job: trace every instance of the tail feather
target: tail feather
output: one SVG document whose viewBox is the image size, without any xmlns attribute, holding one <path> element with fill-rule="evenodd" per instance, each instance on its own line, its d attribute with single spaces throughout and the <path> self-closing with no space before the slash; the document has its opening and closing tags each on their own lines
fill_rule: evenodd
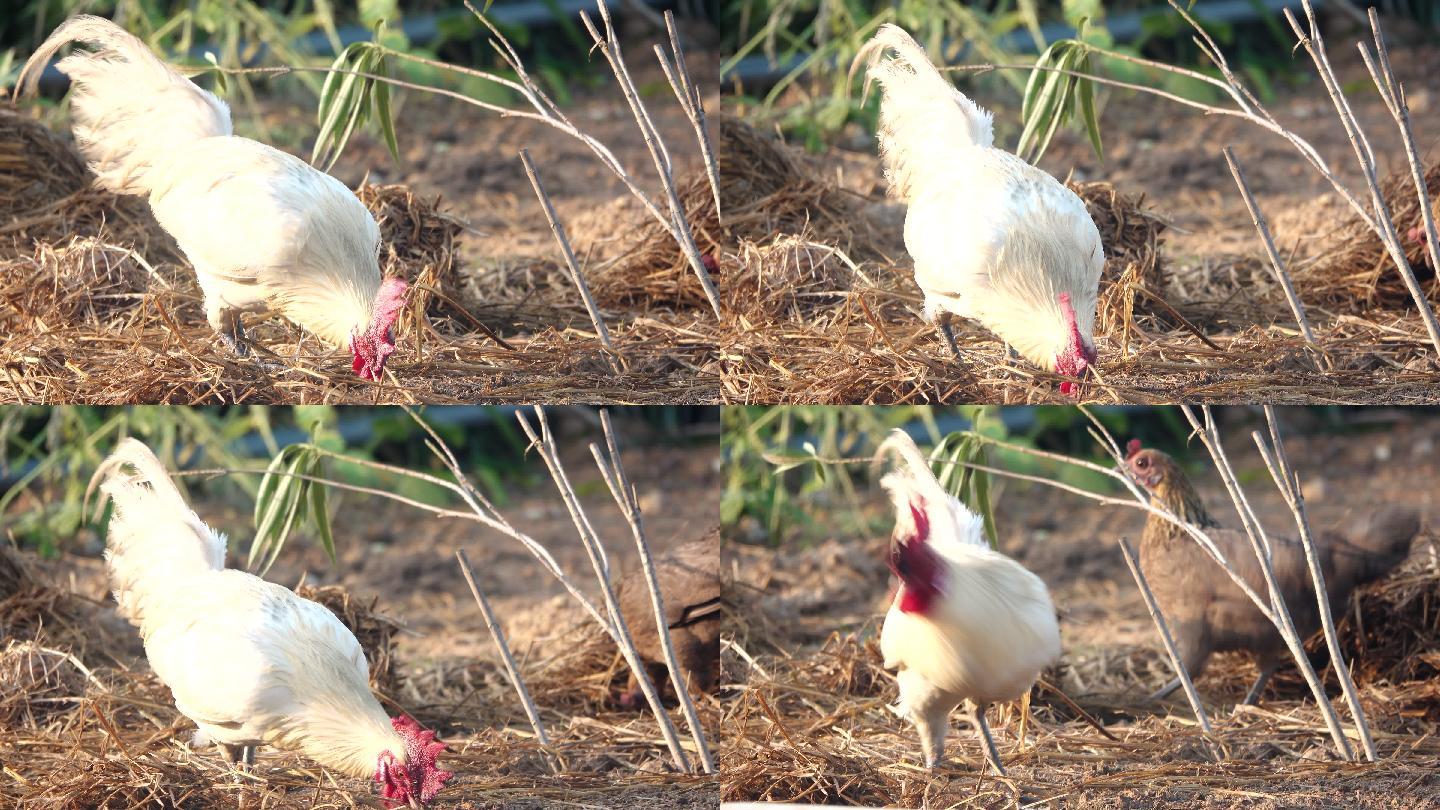
<svg viewBox="0 0 1440 810">
<path fill-rule="evenodd" d="M 1355 587 L 1383 577 L 1407 558 L 1414 538 L 1421 531 L 1420 513 L 1405 507 L 1384 507 L 1357 522 L 1346 533 L 1346 542 L 1333 548 L 1331 553 L 1335 584 L 1344 587 L 1346 592 Z"/>
<path fill-rule="evenodd" d="M 952 151 L 958 143 L 988 149 L 993 143 L 992 116 L 955 88 L 930 61 L 925 52 L 907 32 L 895 25 L 887 24 L 882 26 L 856 56 L 851 68 L 852 75 L 862 62 L 866 64 L 865 93 L 872 82 L 878 82 L 882 89 L 879 138 L 881 154 L 893 192 L 903 200 L 909 201 L 919 179 L 927 170 L 924 162 Z M 886 52 L 893 52 L 894 56 L 886 59 Z"/>
<path fill-rule="evenodd" d="M 89 485 L 92 491 L 98 485 L 116 506 L 110 521 L 105 558 L 119 612 L 145 634 L 147 609 L 174 591 L 173 583 L 193 578 L 198 573 L 224 569 L 225 537 L 211 530 L 189 507 L 158 459 L 143 443 L 129 437 L 98 467 Z"/>
<path fill-rule="evenodd" d="M 147 194 L 154 188 L 151 178 L 157 165 L 184 145 L 195 140 L 233 134 L 228 106 L 214 95 L 198 87 L 155 56 L 143 42 L 108 20 L 90 15 L 76 15 L 57 28 L 24 65 L 17 86 L 21 93 L 33 93 L 44 67 L 62 47 L 74 41 L 95 46 L 95 51 L 75 51 L 56 65 L 74 83 L 71 104 L 76 141 L 103 188 L 122 193 Z"/>
<path fill-rule="evenodd" d="M 988 547 L 984 536 L 982 519 L 944 489 L 935 476 L 928 461 L 908 434 L 898 428 L 876 449 L 875 462 L 881 462 L 892 453 L 904 463 L 881 478 L 880 484 L 890 495 L 896 509 L 897 528 L 913 530 L 913 519 L 909 507 L 912 499 L 918 498 L 924 505 L 926 515 L 930 522 L 930 534 L 937 542 L 944 543 L 953 541 Z"/>
</svg>

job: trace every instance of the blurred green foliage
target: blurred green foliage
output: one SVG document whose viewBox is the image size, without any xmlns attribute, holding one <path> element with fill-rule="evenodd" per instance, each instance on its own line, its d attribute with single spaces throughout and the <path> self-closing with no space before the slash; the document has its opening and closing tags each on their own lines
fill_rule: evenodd
<svg viewBox="0 0 1440 810">
<path fill-rule="evenodd" d="M 1219 76 L 1191 40 L 1193 32 L 1180 16 L 1163 3 L 1108 0 L 993 0 L 977 3 L 960 0 L 723 0 L 720 21 L 725 35 L 723 73 L 746 57 L 763 53 L 771 64 L 789 66 L 784 76 L 759 96 L 741 89 L 727 100 L 762 127 L 775 127 L 816 152 L 833 143 L 848 123 L 857 122 L 869 133 L 876 129 L 879 101 L 875 92 L 863 104 L 858 90 L 862 74 L 858 71 L 853 86 L 846 76 L 857 52 L 882 23 L 893 22 L 910 32 L 937 64 L 1050 64 L 1154 88 L 1207 103 L 1218 99 L 1217 90 L 1197 80 L 1102 56 L 1107 52 L 1150 59 Z M 1068 122 L 1080 127 L 1099 153 L 1099 118 L 1103 100 L 1092 83 L 1071 80 L 1070 92 L 1054 92 L 1048 104 L 1035 104 L 1051 76 L 1020 70 L 967 71 L 960 88 L 996 114 L 997 141 L 1006 142 L 1026 128 L 1038 131 L 1020 139 L 1030 157 L 1037 157 L 1055 129 Z M 1244 28 L 1205 19 L 1203 3 L 1191 10 L 1265 100 L 1273 96 L 1275 81 L 1290 82 L 1300 75 L 1287 55 L 1292 42 L 1277 17 L 1259 5 L 1261 24 Z M 1123 11 L 1140 12 L 1140 36 L 1118 44 L 1105 24 L 1108 16 Z M 1044 23 L 1062 21 L 1079 31 L 1077 38 L 1047 43 L 1039 30 Z M 1018 52 L 1008 44 L 1028 31 L 1041 56 Z M 1011 110 L 1024 106 L 1040 112 L 1020 119 Z"/>
<path fill-rule="evenodd" d="M 202 71 L 211 66 L 214 93 L 242 100 L 248 113 L 235 119 L 237 130 L 294 150 L 318 132 L 330 132 L 329 144 L 317 145 L 315 161 L 333 162 L 352 132 L 370 122 L 398 160 L 395 118 L 388 91 L 374 89 L 364 80 L 331 95 L 350 104 L 321 104 L 317 122 L 310 125 L 268 123 L 258 106 L 261 79 L 257 75 L 232 72 L 243 67 L 334 67 L 389 75 L 422 86 L 446 89 L 496 104 L 513 104 L 518 96 L 501 85 L 449 69 L 449 64 L 486 69 L 508 79 L 516 78 L 489 45 L 489 33 L 464 7 L 424 0 L 360 0 L 357 4 L 318 0 L 22 0 L 13 14 L 0 14 L 0 86 L 11 86 L 26 58 L 64 18 L 81 12 L 112 18 L 171 61 Z M 576 87 L 601 84 L 605 73 L 589 70 L 589 39 L 557 4 L 550 4 L 555 26 L 538 32 L 515 26 L 501 26 L 502 33 L 525 55 L 528 69 L 560 105 L 569 104 Z M 264 80 L 264 91 L 284 95 L 298 87 L 314 101 L 340 86 L 318 72 L 300 72 Z M 422 44 L 410 41 L 402 29 L 405 13 L 436 13 L 437 36 Z M 355 24 L 374 32 L 372 40 L 342 48 L 338 29 Z M 317 34 L 330 44 L 331 56 L 304 49 L 300 41 Z M 387 55 L 413 56 L 439 64 L 382 58 Z M 480 10 L 490 9 L 490 2 L 475 2 Z M 326 119 L 338 109 L 338 124 Z"/>
<path fill-rule="evenodd" d="M 1109 461 L 1087 432 L 1090 422 L 1075 408 L 1046 406 L 1021 409 L 1028 414 L 1008 422 L 1024 427 L 1008 428 L 1003 407 L 994 406 L 890 406 L 886 407 L 750 406 L 724 408 L 721 447 L 725 484 L 721 499 L 721 523 L 728 537 L 750 542 L 809 542 L 832 536 L 864 536 L 886 534 L 893 517 L 884 498 L 877 496 L 879 471 L 867 462 L 888 433 L 897 426 L 918 425 L 927 440 L 916 441 L 931 457 L 942 485 L 986 518 L 992 543 L 1006 527 L 993 525 L 993 504 L 1007 487 L 1028 485 L 970 473 L 955 461 L 967 461 L 1014 472 L 1046 477 L 1092 491 L 1111 491 L 1113 482 L 1099 473 L 975 440 L 977 435 L 1025 447 L 1038 448 L 1100 463 Z M 1182 453 L 1188 428 L 1176 408 L 1093 411 L 1120 442 L 1132 436 Z"/>
<path fill-rule="evenodd" d="M 453 499 L 441 486 L 345 462 L 345 458 L 381 462 L 450 479 L 425 444 L 425 435 L 403 410 L 396 408 L 338 408 L 333 406 L 259 407 L 189 407 L 9 406 L 0 411 L 0 539 L 50 555 L 76 548 L 76 540 L 90 529 L 103 538 L 106 515 L 85 514 L 84 495 L 92 473 L 121 437 L 134 436 L 149 445 L 169 468 L 191 470 L 250 470 L 255 474 L 182 475 L 176 483 L 192 493 L 254 509 L 256 540 L 249 550 L 251 564 L 268 567 L 293 530 L 317 539 L 333 555 L 335 549 L 326 518 L 334 510 L 324 493 L 306 486 L 280 486 L 283 477 L 259 475 L 267 469 L 318 475 L 349 484 L 385 490 L 423 503 L 444 504 Z M 527 442 L 510 414 L 497 411 L 483 427 L 449 424 L 433 417 L 426 420 L 453 450 L 466 473 L 498 508 L 505 508 L 514 494 L 548 483 L 548 477 L 524 455 Z M 677 406 L 617 411 L 617 421 L 648 425 L 639 435 L 677 436 L 699 417 L 691 408 Z M 341 419 L 363 413 L 371 418 L 364 438 L 346 440 L 340 433 Z M 275 435 L 294 428 L 303 431 L 309 440 L 281 447 Z M 247 455 L 240 449 L 245 442 L 257 451 Z"/>
</svg>

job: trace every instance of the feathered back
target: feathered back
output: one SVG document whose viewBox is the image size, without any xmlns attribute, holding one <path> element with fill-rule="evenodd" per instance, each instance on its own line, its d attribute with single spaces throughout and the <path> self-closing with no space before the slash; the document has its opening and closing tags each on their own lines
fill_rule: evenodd
<svg viewBox="0 0 1440 810">
<path fill-rule="evenodd" d="M 198 87 L 157 58 L 143 42 L 108 20 L 90 15 L 77 15 L 62 23 L 28 60 L 16 85 L 24 93 L 32 93 L 45 66 L 58 50 L 72 41 L 94 45 L 94 52 L 76 51 L 58 63 L 57 68 L 74 82 L 71 103 L 75 139 L 102 187 L 119 193 L 148 194 L 147 174 L 181 145 L 199 139 L 233 134 L 228 106 L 214 95 Z"/>
<path fill-rule="evenodd" d="M 156 602 L 175 590 L 174 584 L 192 578 L 196 573 L 223 569 L 226 543 L 224 536 L 211 530 L 190 508 L 172 482 L 166 469 L 146 445 L 133 438 L 126 438 L 100 466 L 90 481 L 90 491 L 100 482 L 100 488 L 114 503 L 105 554 L 112 586 L 120 614 L 139 627 L 143 638 L 147 635 L 146 616 Z"/>
<path fill-rule="evenodd" d="M 865 93 L 873 80 L 882 87 L 879 139 L 881 155 L 893 193 L 901 199 L 909 201 L 917 180 L 926 169 L 922 159 L 925 155 L 941 154 L 961 143 L 988 149 L 993 143 L 992 115 L 965 96 L 933 66 L 925 52 L 907 32 L 892 24 L 884 24 L 859 52 L 851 66 L 851 76 L 862 62 L 866 63 Z"/>
<path fill-rule="evenodd" d="M 925 504 L 925 511 L 930 523 L 930 538 L 939 551 L 949 544 L 972 545 L 989 548 L 984 536 L 983 519 L 972 512 L 960 501 L 945 491 L 936 478 L 928 461 L 908 434 L 896 428 L 877 450 L 875 460 L 878 465 L 891 453 L 902 462 L 880 479 L 881 486 L 889 493 L 896 510 L 896 531 L 914 533 L 915 527 L 909 504 L 917 499 Z"/>
</svg>

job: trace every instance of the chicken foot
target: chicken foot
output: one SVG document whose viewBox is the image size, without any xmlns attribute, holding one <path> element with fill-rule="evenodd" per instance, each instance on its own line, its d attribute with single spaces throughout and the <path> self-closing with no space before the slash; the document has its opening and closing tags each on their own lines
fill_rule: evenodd
<svg viewBox="0 0 1440 810">
<path fill-rule="evenodd" d="M 1262 693 L 1270 678 L 1281 668 L 1282 664 L 1262 664 L 1259 674 L 1247 692 L 1240 705 L 1256 705 Z M 1149 702 L 1157 702 L 1164 699 L 1181 686 L 1181 680 L 1177 677 L 1167 683 L 1148 698 Z"/>
<path fill-rule="evenodd" d="M 1000 761 L 999 753 L 986 720 L 986 712 L 989 704 L 980 704 L 975 707 L 972 719 L 977 728 L 980 732 L 986 747 L 986 758 L 999 776 L 1005 776 L 1006 772 Z"/>
<path fill-rule="evenodd" d="M 249 344 L 244 331 L 242 319 L 238 310 L 226 307 L 213 314 L 211 318 L 211 324 L 226 346 L 239 357 L 246 357 L 249 353 Z"/>
<path fill-rule="evenodd" d="M 952 324 L 953 314 L 947 311 L 942 311 L 938 313 L 935 322 L 945 340 L 949 346 L 957 361 L 963 364 L 964 360 L 959 350 L 953 334 Z"/>
</svg>

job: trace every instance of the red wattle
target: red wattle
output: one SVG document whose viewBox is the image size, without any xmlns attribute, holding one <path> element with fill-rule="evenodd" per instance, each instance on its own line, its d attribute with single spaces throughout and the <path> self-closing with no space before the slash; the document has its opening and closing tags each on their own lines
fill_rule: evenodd
<svg viewBox="0 0 1440 810">
<path fill-rule="evenodd" d="M 902 584 L 899 591 L 899 607 L 902 612 L 922 614 L 928 611 L 933 597 L 932 593 L 921 591 L 907 587 Z"/>
</svg>

